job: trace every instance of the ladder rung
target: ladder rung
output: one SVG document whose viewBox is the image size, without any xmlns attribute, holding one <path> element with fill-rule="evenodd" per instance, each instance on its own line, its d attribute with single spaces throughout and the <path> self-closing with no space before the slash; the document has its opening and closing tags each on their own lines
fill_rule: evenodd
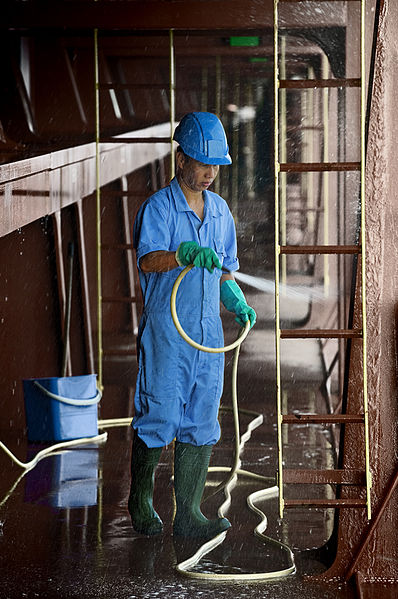
<svg viewBox="0 0 398 599">
<path fill-rule="evenodd" d="M 279 0 L 280 3 L 296 3 L 305 0 Z M 318 3 L 323 0 L 306 0 L 304 1 Z M 345 0 L 348 2 L 359 2 L 362 0 Z M 328 0 L 326 1 L 337 2 L 342 0 Z"/>
<path fill-rule="evenodd" d="M 329 163 L 327 162 L 315 163 L 309 162 L 311 163 L 280 163 L 280 172 L 329 172 L 334 171 L 338 172 L 343 171 L 355 171 L 360 170 L 361 166 L 361 162 L 335 162 Z"/>
<path fill-rule="evenodd" d="M 356 485 L 366 485 L 366 476 L 364 470 L 346 469 L 325 470 L 303 469 L 287 469 L 283 471 L 283 483 L 290 484 L 333 484 Z"/>
<path fill-rule="evenodd" d="M 168 83 L 146 83 L 148 84 L 142 83 L 100 83 L 98 87 L 105 90 L 116 89 L 124 90 L 125 89 L 164 89 L 168 91 L 170 87 Z"/>
<path fill-rule="evenodd" d="M 305 339 L 309 338 L 318 339 L 326 338 L 329 339 L 335 339 L 362 338 L 362 329 L 284 329 L 280 331 L 280 338 L 285 339 Z"/>
<path fill-rule="evenodd" d="M 106 356 L 126 356 L 130 355 L 135 356 L 136 354 L 136 349 L 106 349 L 104 350 L 103 351 L 103 355 Z"/>
<path fill-rule="evenodd" d="M 100 143 L 170 143 L 170 137 L 106 137 L 100 139 Z"/>
<path fill-rule="evenodd" d="M 305 246 L 294 245 L 290 246 L 280 246 L 280 253 L 283 254 L 357 254 L 361 253 L 361 246 L 357 245 L 323 245 Z"/>
<path fill-rule="evenodd" d="M 101 247 L 101 249 L 106 250 L 112 249 L 123 250 L 132 250 L 134 249 L 134 245 L 132 244 L 102 244 Z"/>
<path fill-rule="evenodd" d="M 310 423 L 317 424 L 335 424 L 358 423 L 364 423 L 364 414 L 306 414 L 295 413 L 291 414 L 286 414 L 282 415 L 282 424 L 306 424 Z"/>
<path fill-rule="evenodd" d="M 296 499 L 284 500 L 284 508 L 292 508 L 306 506 L 312 507 L 331 508 L 353 508 L 366 507 L 367 503 L 365 499 L 323 499 Z"/>
<path fill-rule="evenodd" d="M 108 296 L 106 297 L 102 297 L 102 302 L 105 303 L 136 303 L 136 300 L 137 301 L 135 297 L 124 297 L 112 296 Z"/>
<path fill-rule="evenodd" d="M 279 87 L 285 89 L 306 89 L 325 88 L 348 87 L 361 87 L 361 78 L 348 78 L 346 79 L 320 79 L 316 80 L 312 79 L 294 80 L 279 80 Z"/>
<path fill-rule="evenodd" d="M 323 131 L 324 127 L 321 125 L 304 125 L 301 124 L 297 125 L 290 125 L 286 127 L 286 129 L 288 133 L 292 132 L 309 130 L 316 131 Z"/>
<path fill-rule="evenodd" d="M 298 208 L 290 207 L 292 208 L 287 208 L 286 212 L 297 213 L 320 212 L 318 213 L 324 212 L 324 208 L 321 207 L 317 208 Z M 286 253 L 294 253 L 292 252 L 283 252 Z M 283 247 L 290 247 L 288 246 L 280 246 Z M 298 246 L 290 246 L 293 247 L 300 247 Z"/>
</svg>

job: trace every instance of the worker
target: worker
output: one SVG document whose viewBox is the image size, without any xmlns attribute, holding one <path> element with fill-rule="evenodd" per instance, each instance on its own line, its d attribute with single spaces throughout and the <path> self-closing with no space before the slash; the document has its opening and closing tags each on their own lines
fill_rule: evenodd
<svg viewBox="0 0 398 599">
<path fill-rule="evenodd" d="M 217 116 L 206 111 L 186 114 L 175 130 L 174 140 L 179 143 L 176 154 L 176 176 L 169 185 L 152 195 L 141 207 L 135 220 L 133 236 L 144 306 L 137 339 L 138 369 L 135 396 L 134 434 L 131 464 L 131 487 L 128 506 L 134 529 L 141 534 L 154 535 L 162 532 L 163 524 L 153 505 L 154 475 L 163 447 L 175 441 L 174 468 L 174 483 L 176 510 L 172 534 L 201 538 L 211 538 L 231 526 L 226 518 L 206 519 L 200 508 L 212 448 L 220 436 L 218 413 L 223 382 L 224 354 L 202 352 L 192 347 L 181 338 L 173 323 L 170 310 L 170 297 L 175 280 L 185 265 L 196 266 L 183 278 L 176 301 L 177 313 L 182 326 L 189 336 L 202 345 L 217 347 L 224 345 L 220 312 L 220 298 L 227 309 L 235 313 L 237 321 L 243 326 L 249 320 L 252 327 L 256 319 L 255 311 L 247 304 L 243 293 L 235 281 L 232 272 L 238 269 L 235 225 L 227 203 L 218 195 L 208 190 L 219 172 L 219 165 L 231 164 L 225 131 Z"/>
</svg>

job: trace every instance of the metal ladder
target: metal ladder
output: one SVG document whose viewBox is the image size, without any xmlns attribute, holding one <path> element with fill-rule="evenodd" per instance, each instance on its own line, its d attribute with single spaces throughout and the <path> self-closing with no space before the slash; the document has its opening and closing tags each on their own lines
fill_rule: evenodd
<svg viewBox="0 0 398 599">
<path fill-rule="evenodd" d="M 98 329 L 97 333 L 98 355 L 98 386 L 103 389 L 103 359 L 105 355 L 135 355 L 135 350 L 123 348 L 114 349 L 108 348 L 104 349 L 103 336 L 103 303 L 126 303 L 131 305 L 131 317 L 135 336 L 138 330 L 137 303 L 138 283 L 134 269 L 132 252 L 131 225 L 128 207 L 128 197 L 140 197 L 141 201 L 145 199 L 143 195 L 129 189 L 124 181 L 121 190 L 108 190 L 101 189 L 100 157 L 100 144 L 119 143 L 129 144 L 156 143 L 170 143 L 171 151 L 170 173 L 174 176 L 174 149 L 172 139 L 175 121 L 175 69 L 174 46 L 174 30 L 169 30 L 169 74 L 170 110 L 170 137 L 145 137 L 135 136 L 119 138 L 101 136 L 100 123 L 100 92 L 114 93 L 116 89 L 126 90 L 131 89 L 165 88 L 163 84 L 116 83 L 100 82 L 98 29 L 94 29 L 94 36 L 95 107 L 96 136 L 96 222 L 97 252 L 97 315 Z M 128 270 L 129 296 L 122 297 L 118 295 L 102 296 L 102 250 L 113 250 L 126 252 L 127 266 Z M 122 199 L 122 205 L 124 232 L 124 243 L 103 244 L 101 232 L 101 213 L 102 209 L 101 196 L 113 197 Z M 155 176 L 152 172 L 152 192 L 156 191 Z"/>
<path fill-rule="evenodd" d="M 276 335 L 276 392 L 277 414 L 278 460 L 279 516 L 283 518 L 285 509 L 297 507 L 346 508 L 366 508 L 367 518 L 371 519 L 371 479 L 369 457 L 369 432 L 367 386 L 366 343 L 365 222 L 365 56 L 364 39 L 365 17 L 365 0 L 351 0 L 360 3 L 361 34 L 360 39 L 360 78 L 348 79 L 292 79 L 280 78 L 279 58 L 280 54 L 279 5 L 285 1 L 291 6 L 292 0 L 274 0 L 274 131 L 275 163 L 274 167 L 275 189 L 275 313 Z M 360 413 L 311 414 L 283 413 L 281 370 L 281 341 L 287 339 L 362 339 L 363 367 L 363 406 Z M 281 289 L 281 277 L 285 283 L 286 271 L 286 255 L 322 255 L 326 258 L 330 255 L 351 255 L 360 260 L 362 328 L 345 329 L 281 329 L 280 303 Z M 359 162 L 328 162 L 324 152 L 324 162 L 286 163 L 285 136 L 280 134 L 280 121 L 286 117 L 283 112 L 286 108 L 286 89 L 302 91 L 318 88 L 326 90 L 333 87 L 343 88 L 360 87 L 361 138 Z M 357 245 L 286 245 L 286 221 L 287 215 L 285 186 L 287 173 L 323 173 L 360 171 L 360 238 Z M 362 425 L 364 440 L 363 470 L 345 469 L 290 469 L 284 467 L 283 442 L 283 427 L 298 424 L 353 424 Z M 355 485 L 366 489 L 366 497 L 323 499 L 284 499 L 284 488 L 286 484 Z"/>
</svg>

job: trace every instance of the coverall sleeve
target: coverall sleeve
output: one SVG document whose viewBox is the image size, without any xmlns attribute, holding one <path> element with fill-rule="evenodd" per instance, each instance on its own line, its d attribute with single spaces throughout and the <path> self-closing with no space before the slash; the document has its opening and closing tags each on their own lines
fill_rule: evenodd
<svg viewBox="0 0 398 599">
<path fill-rule="evenodd" d="M 224 244 L 225 242 L 225 253 L 226 255 L 223 263 L 223 267 L 231 272 L 233 272 L 239 269 L 239 261 L 237 257 L 237 248 L 236 229 L 233 217 L 231 213 L 228 208 L 226 219 L 225 236 Z"/>
<path fill-rule="evenodd" d="M 136 252 L 138 267 L 141 258 L 147 254 L 156 251 L 168 251 L 170 246 L 170 232 L 167 221 L 167 212 L 164 206 L 154 198 L 149 198 L 140 209 L 135 220 L 133 230 L 133 241 Z"/>
</svg>

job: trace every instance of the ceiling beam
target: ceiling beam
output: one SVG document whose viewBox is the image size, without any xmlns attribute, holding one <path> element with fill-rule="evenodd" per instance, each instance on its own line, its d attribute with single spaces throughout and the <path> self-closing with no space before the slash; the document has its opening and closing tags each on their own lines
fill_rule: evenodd
<svg viewBox="0 0 398 599">
<path fill-rule="evenodd" d="M 65 0 L 30 0 L 24 1 L 2 0 L 2 18 L 0 24 L 0 28 L 28 29 L 32 28 L 89 29 L 96 28 L 106 30 L 165 30 L 169 29 L 182 30 L 255 30 L 272 27 L 273 23 L 273 0 L 141 0 L 129 1 L 117 0 L 109 1 Z M 344 24 L 345 15 L 337 3 L 335 8 L 331 8 L 329 3 L 324 20 L 320 14 L 308 7 L 303 11 L 302 2 L 295 7 L 293 2 L 281 3 L 280 15 L 282 25 L 290 27 L 298 27 L 340 26 Z"/>
<path fill-rule="evenodd" d="M 175 47 L 175 53 L 177 57 L 185 58 L 207 56 L 215 58 L 216 56 L 223 57 L 227 59 L 236 59 L 240 58 L 245 59 L 254 58 L 273 57 L 274 50 L 274 46 L 261 46 L 254 48 L 246 48 L 220 47 L 208 45 L 209 46 L 197 46 Z M 169 49 L 149 45 L 145 48 L 117 44 L 109 45 L 105 45 L 101 40 L 101 48 L 107 56 L 115 56 L 121 58 L 169 58 Z M 311 45 L 306 46 L 301 46 L 287 47 L 286 54 L 289 58 L 306 57 L 310 58 L 321 54 L 321 50 L 319 46 Z M 78 43 L 72 47 L 80 47 Z"/>
</svg>

